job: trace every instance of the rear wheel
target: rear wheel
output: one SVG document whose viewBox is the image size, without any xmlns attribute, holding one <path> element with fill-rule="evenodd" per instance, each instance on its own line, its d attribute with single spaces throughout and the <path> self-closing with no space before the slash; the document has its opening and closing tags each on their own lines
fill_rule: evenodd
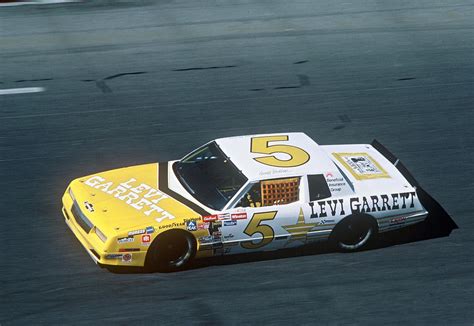
<svg viewBox="0 0 474 326">
<path fill-rule="evenodd" d="M 367 247 L 370 242 L 374 239 L 377 233 L 377 224 L 370 216 L 366 216 L 355 216 L 347 218 L 337 225 L 334 235 L 334 240 L 339 250 L 348 252 L 361 250 Z"/>
<path fill-rule="evenodd" d="M 196 252 L 196 243 L 194 237 L 186 231 L 178 230 L 172 230 L 159 235 L 157 239 L 154 241 L 149 250 L 146 261 L 146 265 L 147 269 L 152 271 L 169 272 L 181 270 L 188 266 L 194 257 Z"/>
</svg>

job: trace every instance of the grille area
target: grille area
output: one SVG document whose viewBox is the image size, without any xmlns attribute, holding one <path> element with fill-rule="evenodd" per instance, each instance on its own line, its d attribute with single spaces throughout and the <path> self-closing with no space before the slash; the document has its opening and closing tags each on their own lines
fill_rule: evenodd
<svg viewBox="0 0 474 326">
<path fill-rule="evenodd" d="M 71 209 L 72 215 L 74 216 L 75 220 L 83 230 L 87 233 L 91 232 L 90 231 L 93 227 L 93 225 L 89 219 L 83 214 L 76 201 L 74 199 L 73 205 Z"/>
</svg>

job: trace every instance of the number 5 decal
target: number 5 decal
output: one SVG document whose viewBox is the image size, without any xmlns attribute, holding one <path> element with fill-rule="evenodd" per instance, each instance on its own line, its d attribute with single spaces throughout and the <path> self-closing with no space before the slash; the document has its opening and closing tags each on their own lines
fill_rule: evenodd
<svg viewBox="0 0 474 326">
<path fill-rule="evenodd" d="M 258 239 L 257 242 L 249 241 L 241 243 L 241 246 L 246 249 L 256 249 L 264 246 L 272 242 L 274 238 L 274 230 L 268 225 L 263 225 L 259 224 L 263 221 L 273 220 L 278 212 L 276 210 L 271 212 L 255 213 L 247 226 L 244 231 L 245 235 L 251 236 L 259 232 L 263 237 L 262 239 Z"/>
<path fill-rule="evenodd" d="M 310 158 L 309 154 L 301 148 L 289 145 L 269 145 L 270 142 L 281 141 L 288 141 L 288 135 L 280 135 L 276 136 L 271 136 L 255 137 L 251 139 L 251 153 L 268 154 L 283 153 L 289 155 L 290 159 L 284 160 L 280 159 L 272 155 L 254 158 L 257 162 L 267 165 L 277 167 L 296 167 L 305 164 Z"/>
</svg>

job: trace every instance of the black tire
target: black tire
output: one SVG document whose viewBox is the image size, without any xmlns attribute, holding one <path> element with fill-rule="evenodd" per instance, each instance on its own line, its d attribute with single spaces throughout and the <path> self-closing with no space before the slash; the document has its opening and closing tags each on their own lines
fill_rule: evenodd
<svg viewBox="0 0 474 326">
<path fill-rule="evenodd" d="M 186 231 L 180 230 L 171 230 L 159 235 L 150 247 L 146 259 L 145 266 L 148 271 L 169 272 L 178 271 L 186 268 L 193 259 L 196 253 L 196 242 L 194 237 Z"/>
<path fill-rule="evenodd" d="M 346 218 L 337 225 L 333 233 L 332 239 L 336 246 L 340 251 L 347 252 L 359 251 L 367 248 L 370 243 L 374 240 L 378 232 L 377 222 L 371 217 L 367 215 L 355 215 Z"/>
</svg>

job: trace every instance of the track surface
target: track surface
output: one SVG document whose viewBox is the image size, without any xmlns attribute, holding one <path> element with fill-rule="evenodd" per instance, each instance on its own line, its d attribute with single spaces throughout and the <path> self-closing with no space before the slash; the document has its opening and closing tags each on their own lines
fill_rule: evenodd
<svg viewBox="0 0 474 326">
<path fill-rule="evenodd" d="M 0 177 L 2 188 L 0 199 L 1 325 L 17 324 L 108 323 L 222 323 L 423 324 L 472 324 L 474 320 L 474 221 L 473 217 L 474 167 L 474 1 L 357 1 L 353 4 L 326 0 L 169 1 L 109 1 L 62 5 L 0 8 L 0 88 L 45 87 L 46 92 L 0 96 Z M 122 166 L 177 158 L 210 139 L 231 135 L 283 131 L 304 131 L 321 143 L 368 143 L 375 137 L 401 158 L 427 191 L 439 201 L 460 227 L 447 237 L 405 243 L 353 254 L 327 252 L 268 256 L 264 259 L 227 259 L 175 274 L 114 274 L 96 267 L 64 224 L 60 209 L 60 197 L 71 178 Z"/>
</svg>

